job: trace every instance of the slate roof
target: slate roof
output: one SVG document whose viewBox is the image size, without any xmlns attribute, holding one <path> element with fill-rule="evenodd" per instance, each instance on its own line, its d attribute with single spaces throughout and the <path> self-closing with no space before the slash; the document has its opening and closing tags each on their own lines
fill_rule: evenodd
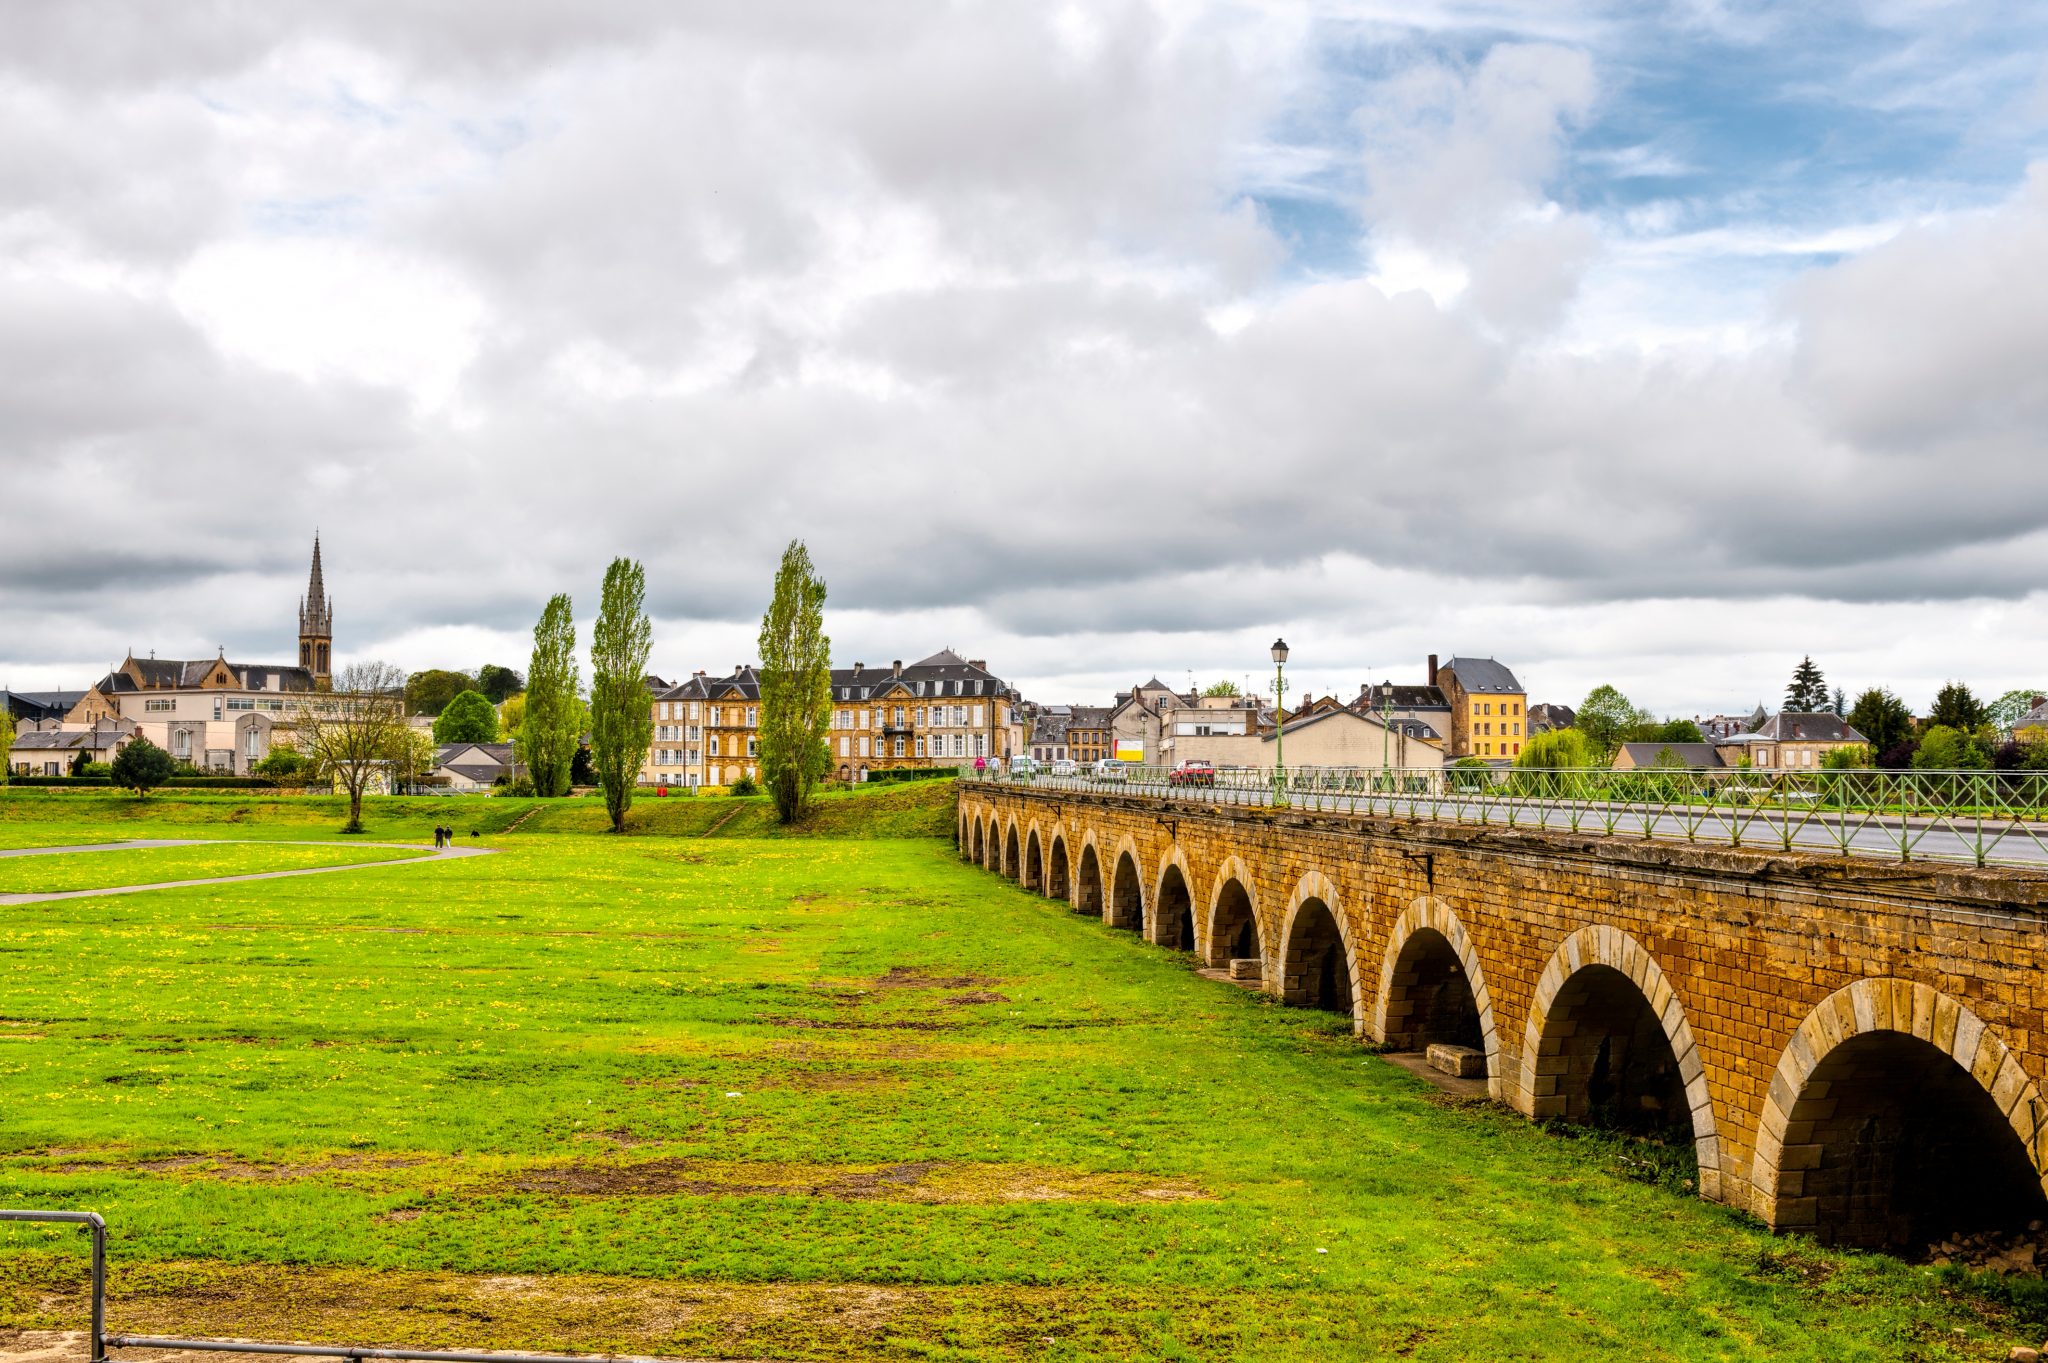
<svg viewBox="0 0 2048 1363">
<path fill-rule="evenodd" d="M 1432 685 L 1416 685 L 1394 684 L 1390 707 L 1397 710 L 1436 709 L 1450 709 L 1450 703 L 1440 687 Z M 1381 702 L 1380 685 L 1368 683 L 1362 686 L 1359 698 L 1352 703 L 1355 708 L 1368 708 L 1377 712 Z"/>
<path fill-rule="evenodd" d="M 1684 766 L 1690 768 L 1718 768 L 1726 766 L 1713 743 L 1681 743 L 1629 742 L 1619 746 L 1628 753 L 1631 762 L 1636 768 L 1656 767 L 1661 753 L 1670 753 Z"/>
<path fill-rule="evenodd" d="M 1070 729 L 1081 729 L 1098 730 L 1107 728 L 1112 711 L 1111 707 L 1072 706 L 1070 710 L 1068 725 Z"/>
<path fill-rule="evenodd" d="M 90 729 L 74 729 L 30 730 L 17 733 L 11 750 L 67 751 L 96 750 L 111 746 L 132 733 L 128 725 L 110 724 L 97 725 Z"/>
<path fill-rule="evenodd" d="M 60 718 L 83 699 L 86 693 L 82 691 L 58 691 L 24 692 L 0 690 L 0 705 L 18 719 Z"/>
<path fill-rule="evenodd" d="M 1867 739 L 1842 717 L 1831 713 L 1780 712 L 1769 719 L 1756 732 L 1756 737 L 1777 741 L 1868 743 Z"/>
<path fill-rule="evenodd" d="M 140 687 L 124 668 L 109 672 L 96 686 L 103 694 L 131 693 L 146 689 L 195 689 L 224 659 L 218 658 L 201 660 L 131 659 L 144 681 Z M 303 692 L 314 690 L 312 672 L 296 665 L 225 663 L 241 689 Z"/>
<path fill-rule="evenodd" d="M 2013 729 L 2041 726 L 2048 726 L 2048 701 L 2035 707 L 2015 721 Z"/>
<path fill-rule="evenodd" d="M 1071 714 L 1046 712 L 1035 718 L 1029 742 L 1033 744 L 1059 744 L 1064 742 L 1071 720 Z"/>
<path fill-rule="evenodd" d="M 1339 716 L 1367 721 L 1377 725 L 1381 722 L 1376 714 L 1368 715 L 1352 708 L 1338 707 L 1318 710 L 1311 713 L 1290 717 L 1282 729 L 1270 723 L 1266 724 L 1261 735 L 1262 741 L 1273 742 L 1277 732 L 1289 734 Z M 1442 741 L 1435 731 L 1426 723 L 1395 718 L 1387 727 L 1392 733 L 1404 733 L 1411 737 Z"/>
<path fill-rule="evenodd" d="M 1440 666 L 1442 670 L 1453 671 L 1461 687 L 1468 693 L 1521 693 L 1525 690 L 1508 667 L 1493 659 L 1454 657 Z"/>
<path fill-rule="evenodd" d="M 915 699 L 993 698 L 1016 695 L 1011 688 L 982 664 L 964 659 L 948 649 L 894 671 L 894 666 L 839 668 L 831 669 L 831 697 L 836 702 L 869 700 L 900 681 Z M 657 699 L 676 700 L 732 698 L 759 701 L 760 679 L 758 668 L 747 664 L 725 677 L 713 678 L 698 674 L 657 695 Z"/>
</svg>

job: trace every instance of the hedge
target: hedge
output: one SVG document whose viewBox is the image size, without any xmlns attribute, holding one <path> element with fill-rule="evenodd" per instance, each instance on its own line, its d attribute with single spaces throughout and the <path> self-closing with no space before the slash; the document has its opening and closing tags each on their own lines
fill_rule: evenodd
<svg viewBox="0 0 2048 1363">
<path fill-rule="evenodd" d="M 222 776 L 171 777 L 154 789 L 275 789 L 275 783 L 262 778 Z M 11 775 L 7 783 L 15 786 L 108 788 L 114 785 L 109 776 L 75 777 L 71 776 Z"/>
<path fill-rule="evenodd" d="M 945 779 L 956 779 L 959 770 L 951 767 L 935 768 L 912 768 L 871 769 L 866 776 L 866 784 Z"/>
</svg>

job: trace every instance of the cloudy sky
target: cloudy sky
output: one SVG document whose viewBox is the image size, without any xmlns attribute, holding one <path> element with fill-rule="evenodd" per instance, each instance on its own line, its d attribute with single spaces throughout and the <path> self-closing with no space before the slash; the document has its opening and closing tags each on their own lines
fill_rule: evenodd
<svg viewBox="0 0 2048 1363">
<path fill-rule="evenodd" d="M 1951 674 L 1991 693 L 2048 681 L 2048 12 L 2035 1 L 1427 0 L 1316 4 L 676 3 L 212 0 L 181 5 L 0 1 L 0 686 L 84 686 L 129 650 L 288 660 L 315 527 L 337 606 L 337 652 L 419 667 L 522 661 L 541 601 L 567 589 L 586 620 L 610 556 L 646 563 L 660 672 L 747 661 L 781 544 L 803 536 L 827 579 L 839 661 L 910 659 L 951 644 L 1049 700 L 1095 700 L 1138 680 L 1260 676 L 1275 633 L 1294 646 L 1291 680 L 1350 695 L 1367 678 L 1418 680 L 1426 653 L 1498 655 L 1544 700 L 1572 701 L 1604 679 L 1665 714 L 1774 701 L 1803 652 L 1849 689 L 1888 683 L 1918 706 Z"/>
</svg>

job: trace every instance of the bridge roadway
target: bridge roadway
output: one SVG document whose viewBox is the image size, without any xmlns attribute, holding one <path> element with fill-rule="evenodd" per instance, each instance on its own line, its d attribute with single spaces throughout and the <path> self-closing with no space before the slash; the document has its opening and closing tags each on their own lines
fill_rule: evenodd
<svg viewBox="0 0 2048 1363">
<path fill-rule="evenodd" d="M 1502 796 L 1352 794 L 1298 790 L 1288 792 L 1289 806 L 1306 809 L 1599 835 L 1908 860 L 2048 867 L 2048 822 L 1973 817 L 1904 817 L 1873 813 L 1716 804 L 1695 805 L 1556 800 Z M 1168 786 L 1148 782 L 1124 787 L 1132 793 L 1162 796 L 1173 800 L 1255 807 L 1271 807 L 1274 793 L 1267 788 Z M 1042 776 L 1010 783 L 1064 791 L 1113 789 L 1089 779 Z"/>
<path fill-rule="evenodd" d="M 963 857 L 1157 945 L 1251 978 L 1278 1003 L 1348 1014 L 1355 1032 L 1399 1052 L 1450 1042 L 1483 1054 L 1489 1095 L 1529 1116 L 1618 1127 L 1691 1143 L 1701 1195 L 1834 1241 L 1915 1251 L 1958 1230 L 1987 1230 L 2048 1216 L 2048 870 L 1924 860 L 1969 834 L 1900 820 L 1865 834 L 1917 837 L 1913 862 L 1885 841 L 1882 856 L 1841 855 L 1833 841 L 1783 848 L 1783 824 L 1765 823 L 1771 847 L 1711 840 L 1712 810 L 1672 811 L 1691 840 L 1530 826 L 1530 812 L 1566 822 L 1570 808 L 1521 802 L 1513 828 L 1503 802 L 1419 799 L 1437 818 L 1407 819 L 1408 801 L 1326 794 L 1274 808 L 1254 791 L 1157 792 L 1052 781 L 965 781 L 960 785 L 957 836 Z"/>
</svg>

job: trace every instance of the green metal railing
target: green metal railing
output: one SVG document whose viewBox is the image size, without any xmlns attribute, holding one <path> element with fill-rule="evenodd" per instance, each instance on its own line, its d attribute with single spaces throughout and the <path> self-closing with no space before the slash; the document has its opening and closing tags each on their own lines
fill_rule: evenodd
<svg viewBox="0 0 2048 1363">
<path fill-rule="evenodd" d="M 1859 856 L 1974 864 L 2048 865 L 2048 771 L 2013 771 L 1604 769 L 1541 770 L 1506 767 L 1299 767 L 1276 774 L 1272 769 L 1221 769 L 1205 774 L 1126 764 L 1120 769 L 1072 774 L 964 772 L 964 782 L 1151 795 L 1186 801 L 1257 806 L 1274 803 L 1276 791 L 1295 809 Z"/>
</svg>

